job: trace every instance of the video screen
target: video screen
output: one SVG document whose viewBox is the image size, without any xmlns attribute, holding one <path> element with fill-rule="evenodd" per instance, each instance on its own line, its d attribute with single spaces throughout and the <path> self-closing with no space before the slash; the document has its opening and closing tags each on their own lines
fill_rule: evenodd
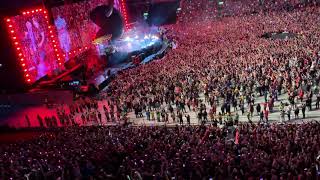
<svg viewBox="0 0 320 180">
<path fill-rule="evenodd" d="M 46 18 L 47 15 L 42 12 L 39 12 L 26 15 L 19 15 L 12 18 L 13 19 L 17 38 L 17 40 L 21 46 L 21 49 L 24 55 L 25 59 L 26 68 L 28 69 L 31 82 L 33 82 L 48 74 L 51 75 L 54 70 L 58 67 L 57 62 L 54 51 L 50 39 L 49 31 L 48 22 Z"/>
<path fill-rule="evenodd" d="M 95 38 L 96 34 L 99 30 L 99 27 L 93 23 L 90 19 L 89 15 L 92 9 L 96 7 L 105 4 L 109 3 L 105 0 L 90 0 L 82 2 L 64 5 L 63 6 L 55 7 L 51 9 L 53 16 L 56 28 L 58 32 L 58 37 L 60 45 L 62 51 L 65 55 L 66 61 L 68 61 L 70 55 L 69 52 L 77 52 L 81 53 L 76 49 L 82 48 L 86 46 L 90 46 Z M 120 6 L 118 0 L 114 0 L 114 8 L 115 6 L 118 10 Z M 72 55 L 77 55 L 76 53 Z"/>
</svg>

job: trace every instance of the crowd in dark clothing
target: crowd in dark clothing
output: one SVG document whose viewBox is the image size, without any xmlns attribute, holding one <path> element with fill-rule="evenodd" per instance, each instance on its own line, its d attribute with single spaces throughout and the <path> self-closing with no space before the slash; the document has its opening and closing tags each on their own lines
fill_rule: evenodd
<svg viewBox="0 0 320 180">
<path fill-rule="evenodd" d="M 24 142 L 0 146 L 0 157 L 1 179 L 125 179 L 227 179 L 319 179 L 320 151 L 320 125 L 318 121 L 302 124 L 288 124 L 284 125 L 274 124 L 240 124 L 221 128 L 214 126 L 204 126 L 148 127 L 143 126 L 139 127 L 106 126 L 70 127 L 62 129 L 57 129 L 53 132 L 47 133 L 36 139 Z"/>
</svg>

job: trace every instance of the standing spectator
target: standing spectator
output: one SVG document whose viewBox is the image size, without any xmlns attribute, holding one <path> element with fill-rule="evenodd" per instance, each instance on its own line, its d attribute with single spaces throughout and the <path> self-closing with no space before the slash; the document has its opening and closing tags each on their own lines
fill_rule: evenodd
<svg viewBox="0 0 320 180">
<path fill-rule="evenodd" d="M 305 118 L 305 117 L 306 106 L 303 102 L 301 110 L 302 111 L 303 119 Z"/>
<path fill-rule="evenodd" d="M 256 107 L 257 114 L 260 115 L 261 107 L 259 102 Z"/>
<path fill-rule="evenodd" d="M 294 112 L 295 116 L 295 119 L 299 118 L 299 111 L 300 111 L 298 106 L 297 105 Z"/>
<path fill-rule="evenodd" d="M 30 128 L 31 127 L 31 123 L 29 118 L 28 115 L 25 115 L 25 118 L 27 123 L 27 127 Z"/>
<path fill-rule="evenodd" d="M 191 124 L 190 119 L 190 115 L 188 114 L 185 115 L 187 122 L 187 123 L 190 127 Z"/>
</svg>

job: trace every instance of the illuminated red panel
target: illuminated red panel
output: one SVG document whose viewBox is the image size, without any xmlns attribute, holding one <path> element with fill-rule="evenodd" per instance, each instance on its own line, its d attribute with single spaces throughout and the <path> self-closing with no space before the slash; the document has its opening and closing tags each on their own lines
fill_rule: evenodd
<svg viewBox="0 0 320 180">
<path fill-rule="evenodd" d="M 49 25 L 47 18 L 47 11 L 41 8 L 37 8 L 25 11 L 24 11 L 19 15 L 4 19 L 7 23 L 7 27 L 11 40 L 14 45 L 18 59 L 23 70 L 25 79 L 26 82 L 31 83 L 42 77 L 47 74 L 51 74 L 57 67 L 58 64 L 61 65 L 58 61 L 57 57 L 59 54 L 60 49 L 58 48 L 53 49 L 53 45 L 57 46 L 56 42 L 57 40 L 56 35 Z"/>
<path fill-rule="evenodd" d="M 128 18 L 127 11 L 126 6 L 127 8 L 126 3 L 126 1 L 125 0 L 121 0 L 120 3 L 121 3 L 120 8 L 121 6 L 121 11 L 123 15 L 125 23 L 125 29 L 128 30 L 129 29 Z"/>
</svg>

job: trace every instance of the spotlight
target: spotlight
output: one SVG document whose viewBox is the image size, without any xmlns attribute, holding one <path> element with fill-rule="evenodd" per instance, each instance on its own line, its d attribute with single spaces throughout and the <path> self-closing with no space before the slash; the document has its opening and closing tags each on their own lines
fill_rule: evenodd
<svg viewBox="0 0 320 180">
<path fill-rule="evenodd" d="M 130 41 L 132 39 L 130 37 L 126 37 L 125 40 L 126 41 Z"/>
</svg>

